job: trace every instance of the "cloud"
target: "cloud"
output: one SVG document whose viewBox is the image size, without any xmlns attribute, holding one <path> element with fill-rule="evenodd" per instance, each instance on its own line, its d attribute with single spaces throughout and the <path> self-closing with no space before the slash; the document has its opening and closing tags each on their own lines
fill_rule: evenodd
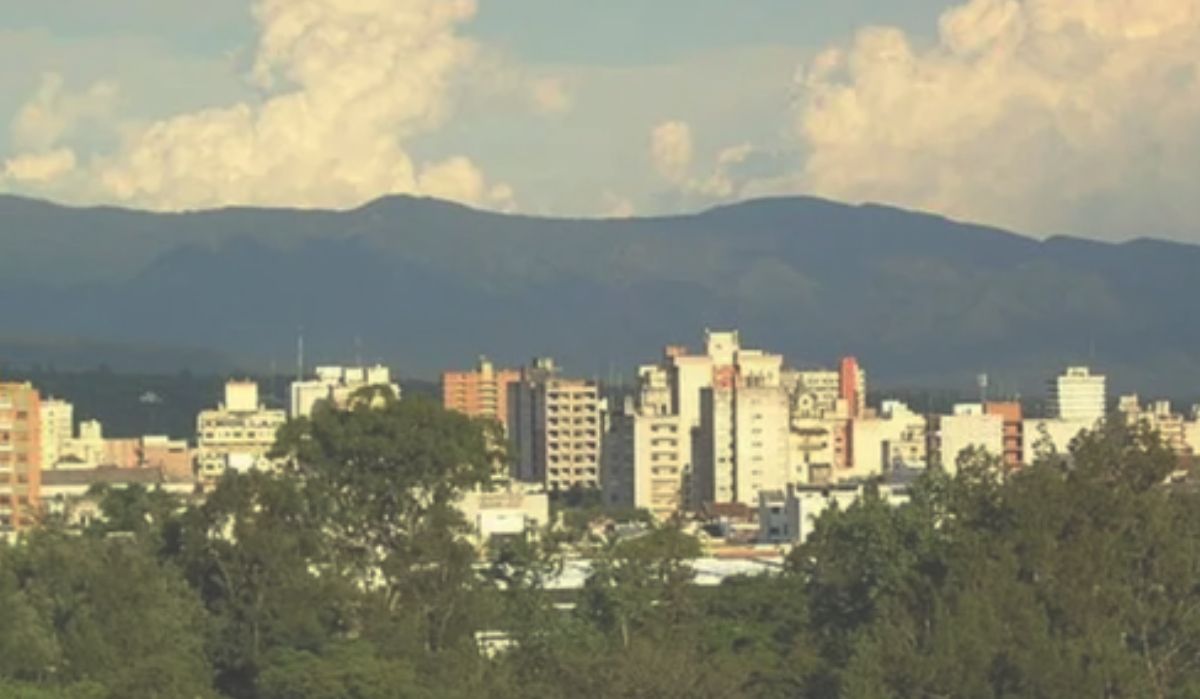
<svg viewBox="0 0 1200 699">
<path fill-rule="evenodd" d="M 503 184 L 489 184 L 479 168 L 462 156 L 439 162 L 417 162 L 406 147 L 412 138 L 442 126 L 452 111 L 453 81 L 478 59 L 477 46 L 457 33 L 458 27 L 476 14 L 475 0 L 257 0 L 253 13 L 261 33 L 250 78 L 264 96 L 224 106 L 201 109 L 129 128 L 120 149 L 91 163 L 93 186 L 83 197 L 167 210 L 221 206 L 234 204 L 345 208 L 384 194 L 403 193 L 449 196 L 469 204 L 511 206 L 513 192 Z"/>
<path fill-rule="evenodd" d="M 572 98 L 561 78 L 544 77 L 530 81 L 528 87 L 533 106 L 537 112 L 547 115 L 560 115 L 569 112 L 572 106 Z"/>
<path fill-rule="evenodd" d="M 111 114 L 117 95 L 116 85 L 108 82 L 97 82 L 83 92 L 74 93 L 67 90 L 62 75 L 51 72 L 44 75 L 36 92 L 19 110 L 11 125 L 11 140 L 14 147 L 22 151 L 43 151 L 52 148 L 71 135 L 75 128 L 82 123 L 91 120 L 104 120 Z"/>
<path fill-rule="evenodd" d="M 515 209 L 514 192 L 506 185 L 488 185 L 482 172 L 467 158 L 459 156 L 426 167 L 418 179 L 417 188 L 421 193 L 428 196 L 462 202 L 477 203 L 496 210 L 509 211 Z"/>
<path fill-rule="evenodd" d="M 796 191 L 797 184 L 795 176 L 796 159 L 787 153 L 767 151 L 749 142 L 720 148 L 711 159 L 711 165 L 704 165 L 708 158 L 696 157 L 691 126 L 682 120 L 662 123 L 652 131 L 652 158 L 660 175 L 672 185 L 672 191 L 658 196 L 667 209 L 693 209 L 742 198 L 781 194 Z M 695 174 L 696 170 L 707 170 L 706 174 Z"/>
<path fill-rule="evenodd" d="M 72 173 L 76 167 L 76 157 L 74 152 L 66 147 L 41 153 L 28 154 L 11 158 L 4 162 L 4 166 L 0 173 L 0 184 L 8 182 L 29 185 L 42 185 Z"/>
<path fill-rule="evenodd" d="M 1117 237 L 1132 234 L 1195 234 L 1200 213 L 1200 64 L 1200 0 L 972 0 L 943 14 L 936 42 L 923 47 L 896 28 L 864 28 L 851 46 L 829 50 L 808 64 L 799 76 L 805 99 L 798 111 L 796 133 L 809 154 L 797 186 L 820 195 L 843 199 L 884 201 L 1036 232 L 1076 231 Z"/>
<path fill-rule="evenodd" d="M 685 181 L 692 163 L 693 151 L 693 139 L 690 125 L 682 121 L 675 120 L 661 123 L 653 129 L 651 135 L 650 154 L 654 167 L 661 176 L 671 182 L 680 183 Z"/>
<path fill-rule="evenodd" d="M 602 200 L 602 204 L 600 215 L 603 218 L 616 219 L 623 219 L 630 218 L 636 215 L 636 208 L 632 201 L 626 197 L 621 196 L 615 193 L 609 191 L 604 193 Z"/>
</svg>

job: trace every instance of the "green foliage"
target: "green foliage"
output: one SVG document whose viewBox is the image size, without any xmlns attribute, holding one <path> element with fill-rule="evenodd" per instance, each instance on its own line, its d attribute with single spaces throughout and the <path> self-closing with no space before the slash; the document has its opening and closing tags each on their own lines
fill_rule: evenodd
<svg viewBox="0 0 1200 699">
<path fill-rule="evenodd" d="M 258 696 L 262 699 L 404 699 L 423 695 L 414 689 L 416 681 L 414 669 L 402 662 L 381 658 L 369 644 L 354 642 L 338 644 L 330 648 L 322 656 L 303 650 L 281 649 L 272 656 L 258 679 Z"/>
<path fill-rule="evenodd" d="M 94 685 L 105 688 L 104 697 L 206 697 L 212 694 L 202 635 L 204 619 L 196 598 L 177 572 L 159 562 L 144 548 L 129 540 L 65 536 L 54 532 L 43 532 L 20 547 L 2 552 L 0 590 L 8 623 L 0 624 L 0 648 L 12 652 L 0 666 L 0 675 L 13 680 L 40 683 L 87 696 L 87 687 Z"/>
<path fill-rule="evenodd" d="M 1162 483 L 1177 463 L 1155 435 L 1117 423 L 1077 439 L 1068 454 L 1053 454 L 1031 467 L 1012 473 L 978 454 L 966 453 L 953 476 L 933 470 L 917 482 L 907 505 L 892 507 L 873 493 L 847 508 L 827 511 L 777 575 L 729 580 L 717 588 L 697 587 L 690 561 L 702 553 L 698 541 L 671 525 L 596 544 L 585 589 L 571 593 L 550 589 L 569 552 L 559 535 L 505 542 L 481 562 L 462 540 L 463 524 L 453 506 L 462 489 L 487 482 L 493 456 L 481 425 L 423 402 L 380 402 L 366 397 L 350 412 L 321 411 L 284 429 L 277 451 L 292 460 L 287 474 L 228 474 L 204 503 L 187 506 L 143 489 L 102 493 L 107 521 L 77 536 L 48 528 L 0 552 L 0 696 L 21 698 L 228 697 L 236 699 L 658 697 L 898 697 L 1088 697 L 1185 699 L 1200 693 L 1200 494 Z M 475 642 L 480 631 L 502 644 L 488 655 Z"/>
</svg>

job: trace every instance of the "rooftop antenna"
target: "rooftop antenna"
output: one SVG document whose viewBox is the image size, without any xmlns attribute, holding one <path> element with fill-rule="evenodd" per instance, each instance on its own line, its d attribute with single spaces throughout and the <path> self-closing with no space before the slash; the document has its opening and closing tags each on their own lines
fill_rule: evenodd
<svg viewBox="0 0 1200 699">
<path fill-rule="evenodd" d="M 355 361 L 357 367 L 363 367 L 362 341 L 361 336 L 356 335 L 354 339 L 355 347 Z"/>
<path fill-rule="evenodd" d="M 987 393 L 989 382 L 988 374 L 984 373 L 980 373 L 977 377 L 977 381 L 980 397 L 980 403 L 983 404 L 987 402 Z"/>
</svg>

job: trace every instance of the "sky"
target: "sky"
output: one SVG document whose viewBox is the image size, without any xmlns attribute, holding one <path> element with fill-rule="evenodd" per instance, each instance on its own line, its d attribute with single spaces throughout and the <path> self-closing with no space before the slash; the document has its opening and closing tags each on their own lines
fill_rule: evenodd
<svg viewBox="0 0 1200 699">
<path fill-rule="evenodd" d="M 918 209 L 1042 236 L 1070 234 L 1114 241 L 1146 236 L 1200 242 L 1200 0 L 493 0 L 207 0 L 202 4 L 149 0 L 0 0 L 0 190 L 75 204 L 99 203 L 168 211 L 243 205 L 350 208 L 388 193 L 434 196 L 494 210 L 558 216 L 621 217 L 685 212 L 760 196 L 805 195 Z"/>
</svg>

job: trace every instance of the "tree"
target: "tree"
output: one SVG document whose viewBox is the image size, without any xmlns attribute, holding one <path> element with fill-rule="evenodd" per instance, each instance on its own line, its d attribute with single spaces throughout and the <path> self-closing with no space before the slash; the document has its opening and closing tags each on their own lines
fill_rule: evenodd
<svg viewBox="0 0 1200 699">
<path fill-rule="evenodd" d="M 623 647 L 630 648 L 634 631 L 656 622 L 674 623 L 689 611 L 689 590 L 695 574 L 688 561 L 700 556 L 700 547 L 695 538 L 682 533 L 677 527 L 670 526 L 656 529 L 631 539 L 614 541 L 593 555 L 591 574 L 586 582 L 579 610 L 602 630 L 617 637 Z"/>
<path fill-rule="evenodd" d="M 397 401 L 388 394 L 363 396 L 345 411 L 319 407 L 310 419 L 296 420 L 281 429 L 275 453 L 290 460 L 289 474 L 296 478 L 311 509 L 312 524 L 328 541 L 333 565 L 381 596 L 383 612 L 406 619 L 406 625 L 421 637 L 424 647 L 436 651 L 470 632 L 470 589 L 474 582 L 474 551 L 463 539 L 465 524 L 455 504 L 463 490 L 489 483 L 494 453 L 479 423 L 424 399 Z"/>
<path fill-rule="evenodd" d="M 210 622 L 209 651 L 215 665 L 218 688 L 234 696 L 251 696 L 265 656 L 281 648 L 315 652 L 353 626 L 357 592 L 328 562 L 328 549 L 322 533 L 312 524 L 309 501 L 293 479 L 261 473 L 226 474 L 204 504 L 189 511 L 182 521 L 177 561 L 206 607 Z"/>
<path fill-rule="evenodd" d="M 158 561 L 146 548 L 128 540 L 79 537 L 48 531 L 34 534 L 27 542 L 4 556 L 4 567 L 11 576 L 7 585 L 9 600 L 16 599 L 16 639 L 31 644 L 23 652 L 23 661 L 31 664 L 12 673 L 15 677 L 82 693 L 90 683 L 104 687 L 107 697 L 210 697 L 210 671 L 203 650 L 203 613 L 196 599 L 176 571 Z M 0 637 L 13 633 L 5 628 Z"/>
</svg>

